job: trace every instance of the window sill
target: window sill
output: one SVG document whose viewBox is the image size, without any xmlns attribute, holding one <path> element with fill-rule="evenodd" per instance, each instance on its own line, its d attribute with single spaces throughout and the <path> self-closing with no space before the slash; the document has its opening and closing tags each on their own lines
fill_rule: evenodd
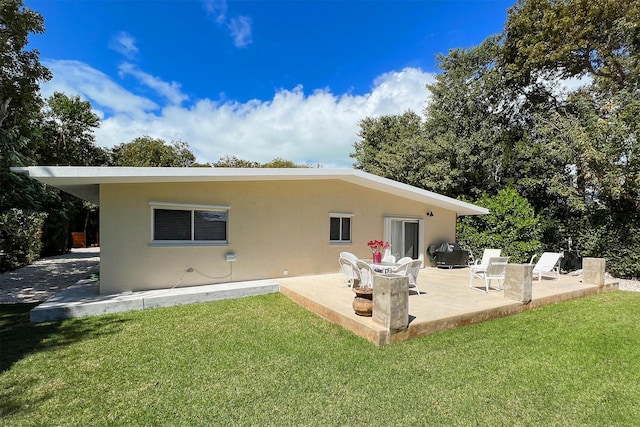
<svg viewBox="0 0 640 427">
<path fill-rule="evenodd" d="M 227 241 L 223 242 L 197 241 L 171 241 L 163 242 L 159 241 L 149 242 L 149 247 L 203 247 L 228 246 L 229 244 Z"/>
<path fill-rule="evenodd" d="M 351 241 L 331 241 L 330 240 L 329 245 L 344 246 L 349 246 L 353 244 Z"/>
</svg>

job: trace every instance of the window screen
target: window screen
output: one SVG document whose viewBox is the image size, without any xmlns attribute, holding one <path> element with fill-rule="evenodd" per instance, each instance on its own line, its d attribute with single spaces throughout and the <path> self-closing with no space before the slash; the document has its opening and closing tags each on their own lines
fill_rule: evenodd
<svg viewBox="0 0 640 427">
<path fill-rule="evenodd" d="M 176 210 L 156 209 L 154 211 L 154 240 L 191 240 L 191 211 Z"/>
<path fill-rule="evenodd" d="M 227 232 L 228 212 L 215 210 L 194 210 L 168 209 L 154 208 L 153 213 L 153 240 L 158 241 L 202 241 L 227 242 Z"/>
<path fill-rule="evenodd" d="M 331 219 L 330 217 L 330 240 L 332 241 L 336 241 L 340 240 L 341 234 L 341 218 L 336 218 L 332 217 Z"/>
<path fill-rule="evenodd" d="M 347 242 L 351 241 L 351 217 L 330 217 L 330 241 L 337 242 Z"/>
<path fill-rule="evenodd" d="M 211 211 L 194 211 L 194 240 L 204 240 L 227 241 L 226 231 L 227 233 L 227 212 Z"/>
</svg>

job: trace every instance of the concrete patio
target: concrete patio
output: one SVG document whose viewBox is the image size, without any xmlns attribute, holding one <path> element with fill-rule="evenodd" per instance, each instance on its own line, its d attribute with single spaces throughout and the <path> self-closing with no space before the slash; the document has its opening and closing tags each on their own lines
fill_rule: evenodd
<svg viewBox="0 0 640 427">
<path fill-rule="evenodd" d="M 503 291 L 492 290 L 487 293 L 469 288 L 469 268 L 451 269 L 426 268 L 421 270 L 418 279 L 418 287 L 423 294 L 419 295 L 412 289 L 409 296 L 409 325 L 408 330 L 394 334 L 369 318 L 356 315 L 351 305 L 355 294 L 345 282 L 341 283 L 342 274 L 335 274 L 279 279 L 281 293 L 321 316 L 365 338 L 376 345 L 384 345 L 441 331 L 519 313 L 529 309 L 579 298 L 605 291 L 618 289 L 617 282 L 609 281 L 602 287 L 581 283 L 581 276 L 561 275 L 559 280 L 551 280 L 533 281 L 532 301 L 527 304 L 505 298 Z M 474 285 L 480 286 L 485 283 L 475 278 Z"/>
<path fill-rule="evenodd" d="M 84 280 L 70 287 L 32 310 L 31 319 L 34 323 L 60 319 L 213 301 L 279 292 L 327 320 L 334 322 L 377 345 L 384 345 L 441 331 L 519 313 L 529 309 L 583 297 L 604 291 L 619 289 L 616 281 L 607 281 L 602 287 L 582 283 L 580 275 L 561 275 L 559 280 L 533 281 L 532 300 L 527 304 L 506 298 L 503 291 L 492 290 L 488 293 L 469 288 L 469 268 L 451 269 L 425 268 L 420 271 L 418 279 L 419 296 L 412 287 L 409 296 L 409 327 L 405 331 L 393 333 L 370 318 L 355 315 L 352 304 L 355 295 L 340 273 L 210 285 L 107 295 L 99 295 L 97 281 Z M 481 286 L 484 282 L 475 278 L 474 285 Z"/>
</svg>

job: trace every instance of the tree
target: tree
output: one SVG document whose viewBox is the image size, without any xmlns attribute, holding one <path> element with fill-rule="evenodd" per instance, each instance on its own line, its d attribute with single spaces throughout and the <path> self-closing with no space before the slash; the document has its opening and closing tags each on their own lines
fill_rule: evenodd
<svg viewBox="0 0 640 427">
<path fill-rule="evenodd" d="M 287 160 L 277 157 L 270 161 L 261 165 L 260 167 L 265 168 L 308 168 L 311 166 L 306 165 L 302 165 L 294 163 L 293 161 Z"/>
<path fill-rule="evenodd" d="M 39 115 L 42 102 L 39 90 L 39 83 L 51 79 L 51 72 L 40 63 L 38 50 L 25 50 L 30 33 L 44 33 L 43 16 L 23 6 L 22 0 L 3 0 L 0 4 L 0 165 L 3 175 L 10 165 L 27 163 L 32 153 L 28 148 L 32 131 L 31 124 L 33 119 Z"/>
<path fill-rule="evenodd" d="M 218 161 L 213 164 L 213 167 L 242 168 L 308 168 L 308 165 L 299 165 L 289 160 L 285 160 L 281 158 L 276 158 L 266 163 L 261 164 L 259 162 L 243 160 L 235 156 L 226 155 L 221 157 Z"/>
<path fill-rule="evenodd" d="M 128 143 L 123 143 L 118 145 L 113 148 L 113 166 L 120 166 L 143 167 L 188 167 L 195 163 L 195 155 L 190 151 L 188 143 L 181 141 L 174 141 L 168 144 L 163 139 L 157 139 L 147 136 L 139 137 Z"/>
<path fill-rule="evenodd" d="M 257 162 L 244 160 L 239 158 L 235 156 L 226 155 L 221 157 L 218 161 L 213 164 L 213 167 L 239 168 L 257 168 L 261 165 Z"/>
<path fill-rule="evenodd" d="M 412 185 L 425 188 L 430 186 L 421 168 L 425 163 L 423 159 L 426 153 L 421 119 L 415 112 L 407 111 L 400 115 L 391 115 L 374 118 L 368 117 L 360 121 L 359 141 L 354 143 L 354 151 L 350 156 L 355 159 L 354 167 L 376 175 L 382 176 Z"/>
<path fill-rule="evenodd" d="M 26 50 L 29 34 L 34 33 L 44 33 L 43 16 L 23 6 L 22 0 L 1 0 L 0 5 L 0 213 L 3 231 L 2 249 L 13 266 L 19 266 L 30 262 L 34 256 L 39 256 L 40 242 L 28 241 L 41 235 L 42 220 L 46 215 L 41 213 L 48 204 L 59 200 L 58 194 L 25 176 L 11 173 L 9 167 L 34 164 L 36 158 L 37 146 L 40 130 L 36 123 L 40 122 L 42 101 L 39 89 L 39 83 L 51 79 L 51 72 L 40 63 L 38 50 Z"/>
<path fill-rule="evenodd" d="M 96 166 L 107 164 L 109 153 L 96 145 L 94 131 L 100 124 L 100 119 L 93 111 L 91 104 L 77 96 L 70 97 L 62 93 L 57 92 L 47 99 L 40 124 L 39 141 L 36 152 L 37 163 L 41 165 Z M 97 207 L 83 202 L 78 198 L 62 192 L 58 192 L 58 198 L 50 204 L 43 207 L 48 214 L 44 225 L 43 250 L 44 255 L 65 253 L 71 246 L 70 233 L 74 231 L 87 231 L 92 235 L 97 234 L 97 222 L 89 231 L 86 225 L 91 217 L 97 218 Z"/>
<path fill-rule="evenodd" d="M 477 197 L 486 192 L 494 194 L 505 185 L 505 171 L 514 141 L 521 137 L 522 131 L 513 118 L 515 105 L 511 102 L 513 95 L 501 70 L 494 65 L 501 48 L 498 37 L 490 37 L 478 46 L 468 49 L 452 49 L 449 54 L 438 56 L 439 67 L 442 71 L 436 78 L 436 83 L 428 86 L 432 94 L 432 101 L 425 111 L 425 137 L 430 147 L 430 154 L 424 166 L 433 182 L 433 189 L 452 196 L 465 195 L 469 197 Z"/>
<path fill-rule="evenodd" d="M 95 145 L 95 138 L 94 131 L 100 124 L 100 119 L 93 111 L 91 104 L 87 101 L 82 101 L 78 95 L 70 97 L 62 93 L 56 92 L 46 100 L 46 107 L 44 111 L 42 125 L 42 143 L 38 150 L 38 164 L 50 165 L 89 166 L 107 164 L 107 155 L 106 151 Z"/>
<path fill-rule="evenodd" d="M 541 231 L 540 220 L 527 200 L 511 188 L 505 188 L 493 196 L 484 195 L 475 203 L 490 210 L 490 215 L 470 216 L 463 217 L 458 223 L 458 241 L 471 249 L 473 253 L 482 253 L 483 249 L 487 247 L 502 248 L 504 256 L 509 256 L 512 263 L 523 263 L 527 261 L 543 247 L 540 241 Z"/>
<path fill-rule="evenodd" d="M 640 151 L 638 115 L 640 111 L 640 3 L 630 0 L 593 2 L 585 0 L 522 0 L 510 10 L 504 34 L 505 47 L 499 62 L 509 72 L 511 79 L 523 88 L 522 93 L 528 96 L 531 87 L 559 77 L 590 76 L 591 84 L 572 94 L 549 110 L 547 114 L 536 116 L 534 129 L 551 144 L 569 149 L 574 155 L 568 162 L 565 180 L 571 180 L 576 190 L 573 205 L 584 215 L 561 218 L 556 211 L 557 224 L 567 223 L 587 256 L 607 256 L 609 269 L 628 276 L 640 276 L 640 264 L 632 261 L 627 252 L 639 252 L 638 240 L 626 239 L 630 231 L 640 229 Z"/>
<path fill-rule="evenodd" d="M 604 79 L 618 89 L 630 85 L 636 87 L 640 82 L 640 3 L 636 0 L 521 0 L 509 10 L 504 32 L 504 56 L 502 60 L 510 73 L 522 79 L 525 86 L 539 79 L 552 80 L 557 77 L 566 78 L 588 74 Z"/>
</svg>

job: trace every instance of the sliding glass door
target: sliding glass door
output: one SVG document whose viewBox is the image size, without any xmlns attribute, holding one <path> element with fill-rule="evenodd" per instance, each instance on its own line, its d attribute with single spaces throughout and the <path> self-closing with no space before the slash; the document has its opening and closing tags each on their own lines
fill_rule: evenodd
<svg viewBox="0 0 640 427">
<path fill-rule="evenodd" d="M 423 219 L 394 217 L 385 217 L 385 240 L 389 241 L 391 246 L 390 250 L 392 255 L 399 259 L 403 257 L 410 257 L 413 259 L 423 259 L 424 245 L 424 223 Z"/>
</svg>

